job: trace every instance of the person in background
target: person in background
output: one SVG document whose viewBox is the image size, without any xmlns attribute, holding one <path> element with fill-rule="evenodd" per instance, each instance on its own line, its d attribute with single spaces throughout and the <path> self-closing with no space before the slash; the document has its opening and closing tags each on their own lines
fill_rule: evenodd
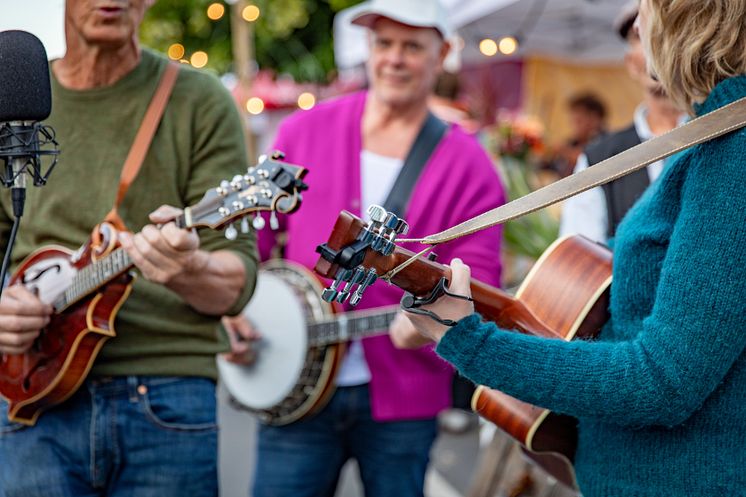
<svg viewBox="0 0 746 497">
<path fill-rule="evenodd" d="M 383 204 L 421 127 L 428 116 L 428 101 L 450 45 L 445 41 L 448 29 L 444 7 L 436 0 L 375 0 L 352 21 L 369 29 L 370 55 L 367 65 L 371 89 L 320 104 L 310 111 L 296 113 L 282 124 L 274 147 L 286 153 L 287 160 L 304 164 L 309 170 L 303 208 L 285 220 L 285 257 L 312 269 L 319 257 L 314 248 L 327 239 L 341 210 L 362 214 L 370 204 Z M 327 405 L 314 415 L 283 426 L 260 425 L 258 436 L 258 453 L 253 492 L 254 497 L 321 497 L 334 495 L 342 465 L 350 458 L 356 458 L 367 497 L 422 497 L 430 450 L 437 432 L 436 414 L 451 405 L 452 368 L 434 354 L 431 346 L 412 330 L 411 350 L 397 350 L 387 334 L 351 343 L 336 380 L 336 391 Z M 456 126 L 449 126 L 419 176 L 403 217 L 417 233 L 439 231 L 502 204 L 505 196 L 494 166 L 475 139 Z M 500 229 L 491 229 L 440 249 L 437 255 L 448 260 L 457 252 L 474 266 L 475 274 L 488 284 L 499 285 Z M 370 286 L 358 308 L 387 306 L 398 303 L 403 293 L 395 287 L 381 283 Z M 226 328 L 251 340 L 254 336 L 242 319 L 226 320 Z M 272 241 L 263 230 L 259 236 L 264 254 Z M 393 323 L 391 329 L 412 325 L 401 315 Z M 258 330 L 264 337 L 271 336 L 273 330 Z"/>
<path fill-rule="evenodd" d="M 113 324 L 118 335 L 104 344 L 87 379 L 70 399 L 40 415 L 34 427 L 8 421 L 6 401 L 0 400 L 0 493 L 1 497 L 160 496 L 214 497 L 218 494 L 215 354 L 227 348 L 216 332 L 222 315 L 240 312 L 253 292 L 257 262 L 253 234 L 246 234 L 231 243 L 218 231 L 184 231 L 171 222 L 183 207 L 197 203 L 207 190 L 238 174 L 244 174 L 248 165 L 239 115 L 232 99 L 217 78 L 181 65 L 172 94 L 140 170 L 117 211 L 132 234 L 123 234 L 119 239 L 140 273 Z M 83 244 L 115 203 L 122 166 L 169 59 L 139 46 L 138 29 L 151 0 L 100 3 L 87 0 L 67 0 L 65 11 L 66 55 L 51 63 L 52 113 L 46 123 L 54 127 L 61 152 L 59 168 L 44 189 L 28 189 L 26 213 L 13 253 L 14 267 L 41 244 L 55 244 L 74 250 Z M 0 351 L 3 355 L 24 353 L 49 321 L 53 309 L 19 284 L 6 288 L 0 301 Z M 0 251 L 4 251 L 12 223 L 10 194 L 0 194 Z"/>
<path fill-rule="evenodd" d="M 556 150 L 544 167 L 554 170 L 560 178 L 570 175 L 579 156 L 585 147 L 595 139 L 604 135 L 606 127 L 605 123 L 607 114 L 606 107 L 600 98 L 592 93 L 584 93 L 572 97 L 568 103 L 570 123 L 572 131 L 570 139 Z"/>
<path fill-rule="evenodd" d="M 633 123 L 621 130 L 604 136 L 589 145 L 578 159 L 574 174 L 653 137 L 668 132 L 680 123 L 684 115 L 665 94 L 660 83 L 654 80 L 647 71 L 644 50 L 638 32 L 632 28 L 638 9 L 639 0 L 632 0 L 621 11 L 615 22 L 616 31 L 627 43 L 625 62 L 630 76 L 642 86 L 645 98 L 635 111 Z M 658 161 L 643 169 L 606 184 L 592 189 L 570 198 L 563 205 L 560 227 L 560 236 L 581 234 L 595 241 L 605 243 L 613 237 L 622 218 L 649 186 L 662 172 L 665 161 Z"/>
<path fill-rule="evenodd" d="M 578 418 L 578 442 L 574 463 L 580 490 L 585 497 L 741 495 L 746 487 L 746 336 L 743 325 L 746 312 L 746 198 L 743 181 L 746 164 L 746 130 L 742 128 L 688 149 L 666 168 L 620 223 L 614 241 L 613 283 L 610 296 L 610 318 L 595 341 L 549 339 L 513 332 L 482 321 L 470 302 L 446 296 L 426 308 L 442 318 L 459 321 L 450 329 L 424 316 L 409 315 L 421 333 L 437 342 L 437 352 L 472 380 L 532 404 Z M 650 69 L 677 106 L 699 117 L 746 98 L 746 0 L 641 0 L 637 24 Z M 469 295 L 469 267 L 453 260 L 450 292 Z"/>
</svg>

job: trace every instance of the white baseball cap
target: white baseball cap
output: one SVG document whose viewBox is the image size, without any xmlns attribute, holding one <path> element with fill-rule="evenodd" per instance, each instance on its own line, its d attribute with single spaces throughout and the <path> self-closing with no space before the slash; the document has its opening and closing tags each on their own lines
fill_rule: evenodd
<svg viewBox="0 0 746 497">
<path fill-rule="evenodd" d="M 361 8 L 351 22 L 371 29 L 378 18 L 384 17 L 408 26 L 430 28 L 435 28 L 445 40 L 452 34 L 447 19 L 447 12 L 439 0 L 373 0 L 357 6 Z"/>
</svg>

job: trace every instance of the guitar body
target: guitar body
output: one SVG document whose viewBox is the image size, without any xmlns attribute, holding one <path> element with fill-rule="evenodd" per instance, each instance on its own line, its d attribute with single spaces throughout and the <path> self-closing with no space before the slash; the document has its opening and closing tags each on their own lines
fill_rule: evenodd
<svg viewBox="0 0 746 497">
<path fill-rule="evenodd" d="M 32 348 L 20 355 L 3 354 L 0 366 L 0 393 L 9 403 L 8 418 L 13 421 L 33 426 L 41 412 L 64 401 L 77 390 L 87 374 L 104 342 L 115 335 L 113 323 L 118 310 L 130 292 L 132 276 L 124 273 L 97 293 L 93 293 L 60 312 L 54 313 L 49 324 L 43 329 Z M 74 254 L 65 248 L 54 246 L 40 249 L 29 256 L 12 277 L 10 284 L 22 284 L 46 303 L 53 304 L 65 290 L 78 272 L 95 260 L 106 255 L 114 248 L 115 243 L 112 230 L 103 225 L 98 237 L 100 241 L 96 246 L 90 241 L 79 251 Z"/>
<path fill-rule="evenodd" d="M 309 345 L 309 323 L 326 320 L 334 315 L 334 307 L 319 297 L 323 287 L 315 276 L 302 266 L 286 261 L 270 261 L 262 265 L 254 295 L 242 313 L 263 333 L 256 362 L 249 366 L 234 364 L 219 356 L 218 364 L 221 380 L 232 397 L 239 406 L 257 415 L 262 422 L 273 425 L 285 425 L 317 411 L 325 405 L 334 391 L 334 378 L 344 356 L 346 345 L 341 343 L 317 347 Z"/>
<path fill-rule="evenodd" d="M 542 255 L 526 278 L 516 294 L 516 299 L 522 302 L 547 328 L 556 334 L 556 338 L 566 340 L 594 338 L 598 334 L 608 318 L 608 304 L 612 265 L 611 254 L 606 248 L 579 237 L 571 237 L 558 240 Z M 516 399 L 499 391 L 479 386 L 472 397 L 472 410 L 494 423 L 522 444 L 529 451 L 529 455 L 536 460 L 559 480 L 571 487 L 576 486 L 572 464 L 577 442 L 577 421 L 569 416 L 559 415 Z"/>
</svg>

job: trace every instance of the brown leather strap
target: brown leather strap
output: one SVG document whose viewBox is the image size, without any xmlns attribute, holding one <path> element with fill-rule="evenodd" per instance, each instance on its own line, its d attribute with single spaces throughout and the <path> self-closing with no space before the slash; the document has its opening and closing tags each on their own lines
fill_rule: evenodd
<svg viewBox="0 0 746 497">
<path fill-rule="evenodd" d="M 113 224 L 119 229 L 126 229 L 117 211 L 128 189 L 138 173 L 147 153 L 168 101 L 178 75 L 179 65 L 175 63 L 169 63 L 164 71 L 158 86 L 147 109 L 133 143 L 124 164 L 121 174 L 119 187 L 114 205 L 104 219 Z"/>
<path fill-rule="evenodd" d="M 592 188 L 609 182 L 683 150 L 746 126 L 746 98 L 742 98 L 719 109 L 695 119 L 667 133 L 647 141 L 599 163 L 578 173 L 574 174 L 439 233 L 416 239 L 398 239 L 399 242 L 417 242 L 429 245 L 435 245 L 449 241 L 516 218 L 555 203 Z"/>
</svg>

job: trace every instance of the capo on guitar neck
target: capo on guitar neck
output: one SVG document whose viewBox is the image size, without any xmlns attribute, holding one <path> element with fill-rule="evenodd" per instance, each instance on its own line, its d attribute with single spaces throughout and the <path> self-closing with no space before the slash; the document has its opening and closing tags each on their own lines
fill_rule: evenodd
<svg viewBox="0 0 746 497">
<path fill-rule="evenodd" d="M 400 301 L 400 306 L 404 311 L 428 317 L 445 326 L 452 327 L 456 325 L 456 321 L 449 319 L 443 319 L 434 312 L 421 308 L 421 306 L 431 304 L 444 295 L 468 301 L 474 301 L 471 297 L 450 292 L 447 288 L 447 280 L 443 276 L 427 296 L 423 297 L 417 297 L 407 291 Z"/>
</svg>

